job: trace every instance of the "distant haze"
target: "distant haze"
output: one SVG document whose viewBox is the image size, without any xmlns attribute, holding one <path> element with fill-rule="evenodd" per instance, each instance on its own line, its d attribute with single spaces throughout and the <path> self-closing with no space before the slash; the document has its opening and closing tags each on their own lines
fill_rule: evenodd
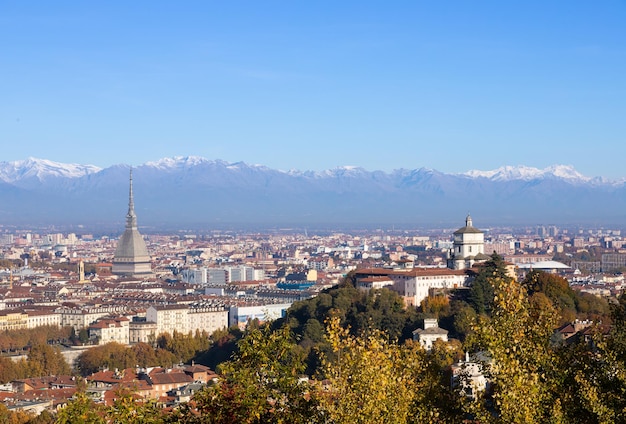
<svg viewBox="0 0 626 424">
<path fill-rule="evenodd" d="M 525 167 L 504 167 L 491 171 L 472 171 L 462 174 L 447 174 L 430 169 L 399 169 L 391 172 L 371 171 L 356 167 L 341 167 L 321 172 L 303 171 L 281 171 L 262 166 L 193 157 L 175 157 L 147 163 L 133 168 L 135 204 L 139 225 L 156 230 L 160 228 L 280 228 L 292 226 L 314 228 L 413 228 L 435 226 L 460 226 L 469 211 L 476 225 L 483 228 L 499 225 L 532 225 L 536 223 L 614 225 L 623 223 L 626 207 L 626 186 L 624 182 L 585 177 L 569 166 L 557 165 L 544 169 Z M 128 203 L 129 166 L 117 165 L 102 169 L 88 165 L 66 164 L 32 158 L 24 161 L 0 162 L 0 220 L 6 225 L 77 225 L 122 231 Z"/>
</svg>

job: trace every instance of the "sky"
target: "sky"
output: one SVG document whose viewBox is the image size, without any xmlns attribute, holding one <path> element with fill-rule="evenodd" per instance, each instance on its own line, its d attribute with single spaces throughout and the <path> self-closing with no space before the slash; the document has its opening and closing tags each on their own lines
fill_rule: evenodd
<svg viewBox="0 0 626 424">
<path fill-rule="evenodd" d="M 119 1 L 89 2 L 1 0 L 0 9 L 0 161 L 22 160 L 30 157 L 105 167 L 121 163 L 136 165 L 172 156 L 194 156 L 263 165 L 276 169 L 323 170 L 343 166 L 359 166 L 369 170 L 430 168 L 454 174 L 472 169 L 491 170 L 507 164 L 542 168 L 555 164 L 571 165 L 587 176 L 626 178 L 626 1 L 348 1 Z"/>
</svg>

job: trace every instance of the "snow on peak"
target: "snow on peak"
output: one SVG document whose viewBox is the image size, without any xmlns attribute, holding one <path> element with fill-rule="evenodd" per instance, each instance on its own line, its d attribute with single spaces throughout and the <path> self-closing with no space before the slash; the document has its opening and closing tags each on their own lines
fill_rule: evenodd
<svg viewBox="0 0 626 424">
<path fill-rule="evenodd" d="M 42 181 L 48 178 L 53 177 L 78 178 L 90 174 L 99 172 L 102 169 L 93 165 L 68 164 L 30 157 L 25 160 L 12 161 L 8 162 L 0 162 L 0 180 L 11 183 L 19 180 L 31 178 L 36 178 Z"/>
<path fill-rule="evenodd" d="M 190 166 L 199 165 L 210 161 L 205 158 L 197 156 L 175 156 L 168 158 L 163 158 L 156 161 L 151 161 L 144 163 L 145 166 L 157 168 L 162 169 L 173 169 L 182 167 L 186 166 Z"/>
<path fill-rule="evenodd" d="M 471 170 L 461 175 L 468 176 L 474 178 L 484 178 L 496 181 L 524 180 L 526 181 L 545 178 L 549 177 L 553 177 L 570 181 L 587 182 L 592 179 L 583 175 L 577 171 L 570 165 L 554 165 L 543 169 L 525 166 L 505 166 L 489 171 Z"/>
</svg>

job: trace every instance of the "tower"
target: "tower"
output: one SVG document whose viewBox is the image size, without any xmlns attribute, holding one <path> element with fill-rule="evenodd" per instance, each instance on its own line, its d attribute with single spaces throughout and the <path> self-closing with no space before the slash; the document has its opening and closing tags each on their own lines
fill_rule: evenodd
<svg viewBox="0 0 626 424">
<path fill-rule="evenodd" d="M 130 173 L 129 204 L 128 212 L 126 216 L 126 227 L 118 242 L 114 257 L 112 270 L 113 274 L 125 276 L 136 277 L 148 276 L 152 275 L 150 257 L 147 250 L 145 242 L 142 237 L 137 228 L 137 218 L 134 209 L 133 182 L 132 177 L 132 167 Z"/>
<path fill-rule="evenodd" d="M 490 259 L 484 253 L 484 233 L 473 225 L 471 216 L 468 214 L 466 218 L 465 226 L 460 228 L 453 233 L 453 247 L 450 251 L 448 257 L 448 268 L 457 269 L 471 268 L 474 263 Z"/>
<path fill-rule="evenodd" d="M 86 282 L 85 275 L 85 269 L 84 262 L 81 258 L 78 265 L 79 283 L 84 283 Z"/>
</svg>

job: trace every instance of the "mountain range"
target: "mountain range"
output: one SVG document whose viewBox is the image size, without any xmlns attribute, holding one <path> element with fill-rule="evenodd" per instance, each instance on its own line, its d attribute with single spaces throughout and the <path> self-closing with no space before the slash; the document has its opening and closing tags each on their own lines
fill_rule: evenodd
<svg viewBox="0 0 626 424">
<path fill-rule="evenodd" d="M 586 177 L 570 166 L 556 165 L 543 169 L 521 166 L 506 166 L 490 171 L 474 170 L 458 174 L 443 173 L 432 169 L 398 169 L 390 172 L 370 171 L 357 167 L 341 167 L 320 172 L 295 170 L 283 171 L 241 162 L 233 163 L 196 157 L 174 157 L 146 163 L 133 168 L 135 206 L 140 226 L 152 228 L 291 227 L 375 228 L 461 225 L 467 213 L 471 211 L 475 224 L 484 228 L 497 225 L 572 224 L 617 225 L 623 223 L 626 207 L 626 182 Z M 22 161 L 0 162 L 0 223 L 12 225 L 81 225 L 122 230 L 128 203 L 129 166 L 117 165 L 102 169 L 92 165 L 66 164 L 40 159 L 30 158 Z"/>
</svg>

